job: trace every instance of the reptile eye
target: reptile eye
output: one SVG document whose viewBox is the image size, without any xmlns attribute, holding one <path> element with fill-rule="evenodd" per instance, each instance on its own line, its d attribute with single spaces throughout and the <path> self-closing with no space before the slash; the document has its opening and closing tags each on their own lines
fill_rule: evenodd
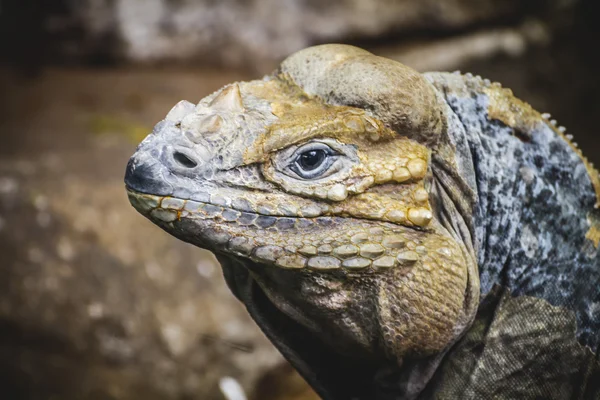
<svg viewBox="0 0 600 400">
<path fill-rule="evenodd" d="M 322 143 L 311 143 L 302 147 L 296 151 L 296 156 L 290 168 L 295 174 L 304 179 L 311 179 L 318 178 L 327 172 L 335 160 L 336 153 L 328 146 Z"/>
<path fill-rule="evenodd" d="M 301 153 L 297 162 L 301 168 L 305 171 L 311 171 L 317 169 L 325 160 L 327 156 L 324 150 L 312 150 Z"/>
</svg>

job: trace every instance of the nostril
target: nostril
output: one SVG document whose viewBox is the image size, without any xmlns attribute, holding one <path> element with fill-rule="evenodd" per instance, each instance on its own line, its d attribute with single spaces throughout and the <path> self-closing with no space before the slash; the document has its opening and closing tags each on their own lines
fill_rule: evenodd
<svg viewBox="0 0 600 400">
<path fill-rule="evenodd" d="M 198 165 L 197 162 L 196 162 L 186 155 L 180 152 L 176 151 L 173 155 L 174 160 L 181 165 L 187 168 L 194 168 Z"/>
</svg>

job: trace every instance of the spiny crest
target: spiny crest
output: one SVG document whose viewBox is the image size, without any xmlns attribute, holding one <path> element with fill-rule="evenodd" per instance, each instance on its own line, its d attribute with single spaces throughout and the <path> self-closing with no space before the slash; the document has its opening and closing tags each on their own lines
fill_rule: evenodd
<svg viewBox="0 0 600 400">
<path fill-rule="evenodd" d="M 573 139 L 574 139 L 573 135 L 566 133 L 566 128 L 562 126 L 558 126 L 557 120 L 551 118 L 551 114 L 547 113 L 541 114 L 542 118 L 549 126 L 552 129 L 567 142 L 576 153 L 580 156 L 590 176 L 592 184 L 596 193 L 596 202 L 595 207 L 596 209 L 600 208 L 600 174 L 595 167 L 583 154 L 578 145 Z"/>
</svg>

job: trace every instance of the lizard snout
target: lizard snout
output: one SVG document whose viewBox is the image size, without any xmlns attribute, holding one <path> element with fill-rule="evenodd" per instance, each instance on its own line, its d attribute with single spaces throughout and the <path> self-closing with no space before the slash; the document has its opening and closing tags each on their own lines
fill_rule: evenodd
<svg viewBox="0 0 600 400">
<path fill-rule="evenodd" d="M 166 182 L 162 173 L 160 164 L 154 160 L 141 158 L 134 155 L 128 162 L 125 175 L 125 183 L 128 188 L 139 192 L 163 196 L 172 194 L 173 190 L 170 184 Z"/>
</svg>

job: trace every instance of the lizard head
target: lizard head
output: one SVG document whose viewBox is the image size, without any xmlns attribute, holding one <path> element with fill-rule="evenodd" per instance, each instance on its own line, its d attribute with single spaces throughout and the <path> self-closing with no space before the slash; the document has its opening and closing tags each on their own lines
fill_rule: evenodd
<svg viewBox="0 0 600 400">
<path fill-rule="evenodd" d="M 398 63 L 350 46 L 330 45 L 306 49 L 289 57 L 274 74 L 257 81 L 233 83 L 195 104 L 182 100 L 140 145 L 129 162 L 125 179 L 131 204 L 140 212 L 174 236 L 244 265 L 276 307 L 306 327 L 319 333 L 341 351 L 399 357 L 439 352 L 452 341 L 470 316 L 466 309 L 469 280 L 469 257 L 463 246 L 438 220 L 439 208 L 432 190 L 431 156 L 446 128 L 444 105 L 434 88 L 422 75 Z"/>
</svg>

